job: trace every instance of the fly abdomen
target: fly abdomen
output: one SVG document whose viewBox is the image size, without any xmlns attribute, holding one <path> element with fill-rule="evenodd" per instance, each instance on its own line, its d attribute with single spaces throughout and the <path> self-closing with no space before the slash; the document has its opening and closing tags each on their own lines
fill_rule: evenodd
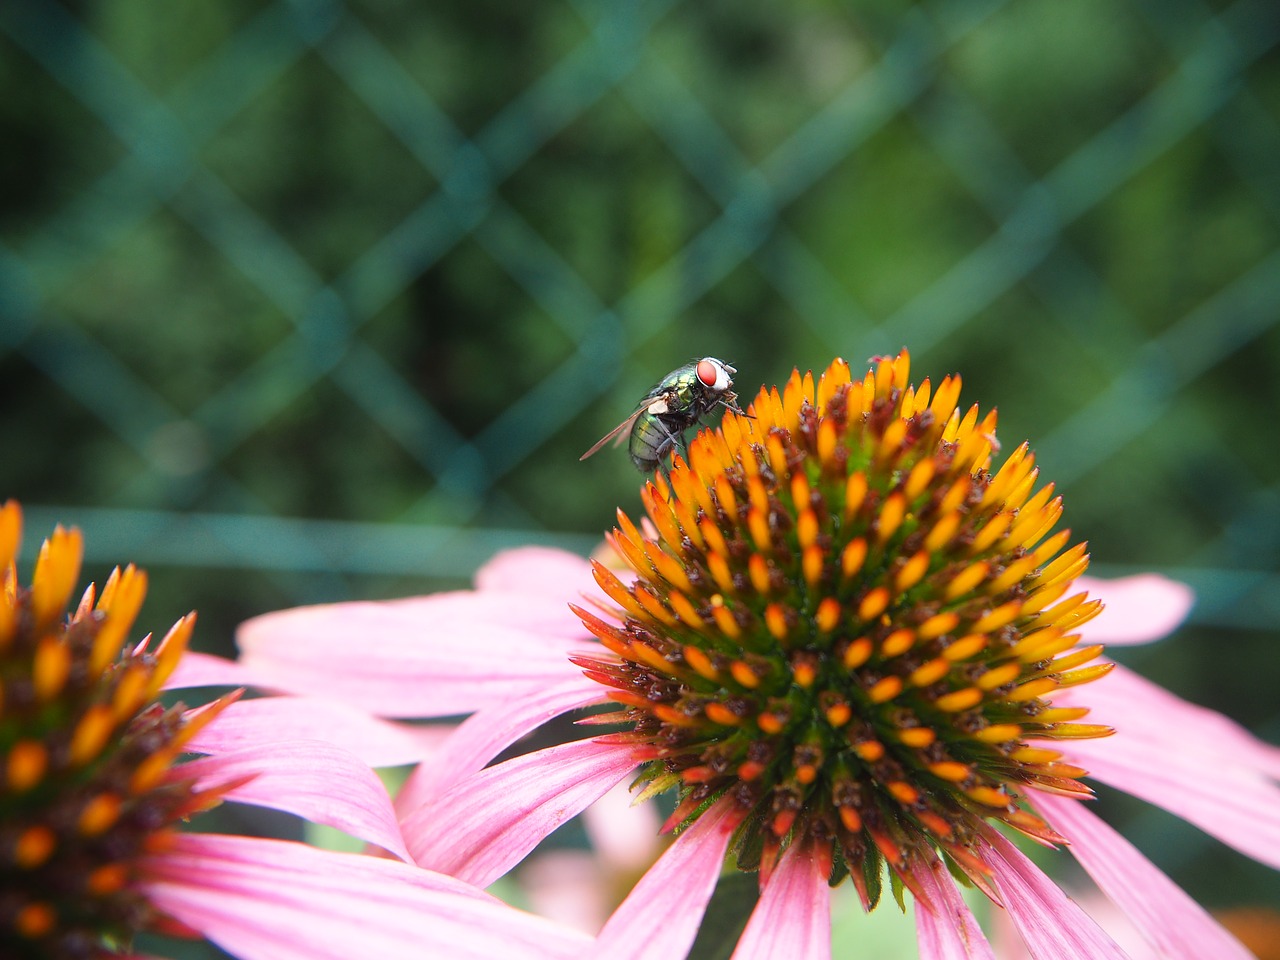
<svg viewBox="0 0 1280 960">
<path fill-rule="evenodd" d="M 629 444 L 629 452 L 634 463 L 640 471 L 651 472 L 656 469 L 667 454 L 680 438 L 680 430 L 660 415 L 642 414 L 633 426 Z"/>
</svg>

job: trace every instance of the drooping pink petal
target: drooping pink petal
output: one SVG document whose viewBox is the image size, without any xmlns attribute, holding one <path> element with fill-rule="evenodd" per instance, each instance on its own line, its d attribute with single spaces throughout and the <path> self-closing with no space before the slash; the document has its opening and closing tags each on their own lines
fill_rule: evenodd
<svg viewBox="0 0 1280 960">
<path fill-rule="evenodd" d="M 1280 747 L 1260 740 L 1235 721 L 1218 712 L 1192 703 L 1121 665 L 1117 665 L 1106 677 L 1084 687 L 1064 690 L 1057 700 L 1063 705 L 1090 706 L 1093 710 L 1093 719 L 1113 725 L 1125 735 L 1139 734 L 1171 746 L 1194 742 L 1213 754 L 1231 756 L 1235 762 L 1250 765 L 1273 779 L 1280 779 Z"/>
<path fill-rule="evenodd" d="M 475 575 L 476 588 L 482 591 L 501 591 L 558 596 L 567 601 L 575 601 L 581 593 L 600 593 L 592 574 L 590 562 L 575 554 L 555 548 L 528 546 L 503 551 L 484 564 Z"/>
<path fill-rule="evenodd" d="M 341 748 L 317 740 L 271 741 L 238 753 L 201 758 L 175 768 L 174 775 L 183 779 L 195 777 L 202 788 L 219 785 L 241 778 L 249 778 L 226 793 L 228 799 L 292 813 L 316 823 L 327 825 L 379 846 L 406 861 L 410 859 L 387 791 L 377 775 L 362 761 Z"/>
<path fill-rule="evenodd" d="M 1104 752 L 1084 743 L 1072 744 L 1068 758 L 1086 767 L 1092 777 L 1174 813 L 1243 853 L 1275 868 L 1280 868 L 1280 792 L 1276 786 L 1229 767 L 1222 769 L 1201 763 L 1196 757 L 1160 755 L 1157 748 L 1128 737 L 1116 737 L 1116 747 Z"/>
<path fill-rule="evenodd" d="M 1168 635 L 1182 623 L 1194 603 L 1194 593 L 1187 585 L 1157 574 L 1139 574 L 1115 579 L 1080 578 L 1074 586 L 1079 590 L 1087 590 L 1091 597 L 1103 600 L 1104 610 L 1080 630 L 1088 643 L 1104 643 L 1116 645 L 1146 643 Z"/>
<path fill-rule="evenodd" d="M 296 843 L 250 838 L 191 834 L 180 836 L 174 849 L 149 859 L 141 892 L 160 910 L 195 929 L 241 960 L 349 960 L 360 957 L 403 960 L 437 957 L 464 960 L 491 960 L 495 957 L 579 959 L 590 942 L 587 936 L 508 906 L 465 884 L 392 860 L 320 850 Z"/>
<path fill-rule="evenodd" d="M 569 636 L 532 630 L 529 625 L 538 619 L 538 604 L 526 595 L 463 593 L 384 603 L 360 602 L 298 608 L 259 616 L 241 625 L 238 636 L 243 661 L 259 682 L 277 689 L 340 699 L 380 716 L 437 717 L 469 713 L 489 703 L 502 702 L 540 685 L 559 681 L 577 672 L 567 660 L 568 652 L 582 645 L 583 630 Z M 552 620 L 550 609 L 564 605 L 564 598 L 545 598 L 541 619 Z"/>
<path fill-rule="evenodd" d="M 1126 960 L 1126 954 L 1109 936 L 1009 841 L 993 831 L 982 851 L 983 860 L 994 870 L 994 881 L 1009 914 L 1031 956 L 1037 960 Z"/>
<path fill-rule="evenodd" d="M 945 866 L 940 860 L 930 864 L 920 864 L 911 872 L 930 899 L 933 910 L 917 900 L 914 905 L 919 955 L 930 960 L 994 960 L 994 953 L 972 912 L 961 896 Z"/>
<path fill-rule="evenodd" d="M 803 957 L 807 960 L 828 960 L 831 956 L 831 914 L 828 876 L 829 864 L 824 865 L 809 851 L 794 843 L 782 856 L 765 886 L 734 951 L 731 960 L 772 960 L 779 957 Z"/>
<path fill-rule="evenodd" d="M 1177 885 L 1114 830 L 1078 801 L 1034 792 L 1029 799 L 1049 824 L 1072 842 L 1069 849 L 1095 882 L 1127 915 L 1164 958 L 1171 960 L 1249 960 L 1253 955 Z"/>
<path fill-rule="evenodd" d="M 599 701 L 602 697 L 602 687 L 594 681 L 571 670 L 563 680 L 555 685 L 535 688 L 529 693 L 511 702 L 496 704 L 478 711 L 457 727 L 431 762 L 417 766 L 397 795 L 396 807 L 401 816 L 407 816 L 420 805 L 429 801 L 461 779 L 481 769 L 503 750 L 523 736 L 560 714 Z"/>
<path fill-rule="evenodd" d="M 487 886 L 526 856 L 540 841 L 628 775 L 635 767 L 630 747 L 587 740 L 564 744 L 527 754 L 487 768 L 460 781 L 437 798 L 418 808 L 400 824 L 410 851 L 418 864 L 480 886 Z"/>
<path fill-rule="evenodd" d="M 592 956 L 598 960 L 661 960 L 685 956 L 693 943 L 707 905 L 716 887 L 731 834 L 740 818 L 732 804 L 723 801 L 707 811 L 690 827 L 679 835 L 668 849 L 645 874 L 610 918 L 598 936 Z M 808 957 L 803 952 L 789 955 Z"/>
<path fill-rule="evenodd" d="M 1094 778 L 1168 810 L 1258 861 L 1280 869 L 1280 792 L 1267 763 L 1273 751 L 1225 719 L 1183 700 L 1119 667 L 1109 676 L 1089 686 L 1099 688 L 1054 701 L 1095 705 L 1089 719 L 1114 724 L 1121 733 L 1102 739 L 1059 743 L 1068 760 L 1086 768 Z"/>
<path fill-rule="evenodd" d="M 359 709 L 336 701 L 303 697 L 281 696 L 238 701 L 223 710 L 216 721 L 203 728 L 189 743 L 189 750 L 197 753 L 220 754 L 239 751 L 270 741 L 311 739 L 323 740 L 348 751 L 373 767 L 393 766 L 418 762 L 436 753 L 455 728 L 442 725 L 413 725 L 378 719 Z"/>
</svg>

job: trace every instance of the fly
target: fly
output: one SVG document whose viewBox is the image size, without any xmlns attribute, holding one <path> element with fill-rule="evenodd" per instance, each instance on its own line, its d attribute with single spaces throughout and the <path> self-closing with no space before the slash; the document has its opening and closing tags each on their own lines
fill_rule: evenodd
<svg viewBox="0 0 1280 960">
<path fill-rule="evenodd" d="M 722 406 L 740 415 L 750 416 L 736 406 L 736 395 L 731 389 L 735 368 L 715 358 L 708 357 L 687 363 L 668 374 L 643 397 L 635 411 L 582 455 L 581 461 L 591 456 L 612 440 L 618 446 L 625 437 L 629 437 L 629 452 L 634 465 L 643 472 L 655 471 L 674 446 L 684 447 L 684 431 L 698 423 L 717 406 Z"/>
</svg>

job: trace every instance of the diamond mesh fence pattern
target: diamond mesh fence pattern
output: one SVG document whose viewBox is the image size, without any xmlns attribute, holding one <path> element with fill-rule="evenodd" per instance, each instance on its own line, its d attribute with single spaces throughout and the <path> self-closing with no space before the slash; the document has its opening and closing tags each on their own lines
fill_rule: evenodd
<svg viewBox="0 0 1280 960">
<path fill-rule="evenodd" d="M 0 213 L 0 493 L 25 500 L 29 548 L 56 519 L 85 527 L 92 566 L 130 559 L 156 570 L 160 606 L 201 606 L 207 636 L 224 639 L 240 617 L 298 601 L 398 593 L 462 580 L 498 548 L 533 541 L 589 551 L 619 503 L 634 508 L 636 478 L 624 456 L 576 460 L 658 376 L 693 355 L 724 355 L 738 366 L 740 393 L 842 354 L 852 362 L 907 345 L 922 376 L 963 371 L 967 400 L 1000 405 L 1005 445 L 1029 437 L 1103 574 L 1156 568 L 1194 583 L 1201 601 L 1177 651 L 1139 652 L 1129 659 L 1188 695 L 1225 706 L 1265 733 L 1280 733 L 1274 693 L 1280 462 L 1274 438 L 1280 364 L 1280 21 L 1271 2 L 972 0 L 910 4 L 605 2 L 430 4 L 357 0 L 190 3 L 162 18 L 148 5 L 13 0 L 0 9 L 4 147 Z M 1226 858 L 1189 834 L 1179 856 L 1189 874 Z M 1245 679 L 1234 672 L 1251 656 L 1264 666 Z"/>
</svg>

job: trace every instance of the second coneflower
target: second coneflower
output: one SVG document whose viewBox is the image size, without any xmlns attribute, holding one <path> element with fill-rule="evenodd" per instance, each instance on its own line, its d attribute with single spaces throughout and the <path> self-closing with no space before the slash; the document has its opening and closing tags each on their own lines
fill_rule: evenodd
<svg viewBox="0 0 1280 960">
<path fill-rule="evenodd" d="M 288 810 L 314 810 L 315 780 L 324 782 L 326 818 L 360 826 L 377 823 L 378 780 L 371 770 L 316 739 L 282 742 L 282 720 L 324 717 L 323 705 L 272 697 L 277 726 L 241 722 L 232 726 L 245 752 L 180 763 L 182 753 L 195 748 L 228 713 L 236 693 L 192 710 L 160 704 L 156 698 L 186 654 L 195 615 L 184 617 L 158 645 L 127 642 L 146 591 L 146 574 L 132 566 L 112 572 L 99 595 L 91 585 L 70 614 L 67 607 L 80 572 L 82 542 L 79 530 L 58 527 L 39 552 L 30 586 L 18 582 L 14 561 L 19 543 L 22 511 L 13 501 L 0 505 L 0 910 L 0 956 L 6 959 L 132 957 L 134 938 L 146 932 L 208 937 L 244 959 L 311 960 L 359 956 L 418 957 L 423 953 L 487 958 L 514 942 L 530 956 L 574 956 L 585 938 L 509 907 L 464 884 L 397 861 L 335 853 L 277 840 L 182 832 L 182 822 L 234 795 L 253 802 L 252 782 L 261 777 L 272 793 L 270 804 Z M 374 834 L 387 847 L 404 849 L 392 820 L 392 830 Z M 221 668 L 211 657 L 197 669 L 211 679 Z M 319 724 L 307 735 L 325 735 Z"/>
</svg>

